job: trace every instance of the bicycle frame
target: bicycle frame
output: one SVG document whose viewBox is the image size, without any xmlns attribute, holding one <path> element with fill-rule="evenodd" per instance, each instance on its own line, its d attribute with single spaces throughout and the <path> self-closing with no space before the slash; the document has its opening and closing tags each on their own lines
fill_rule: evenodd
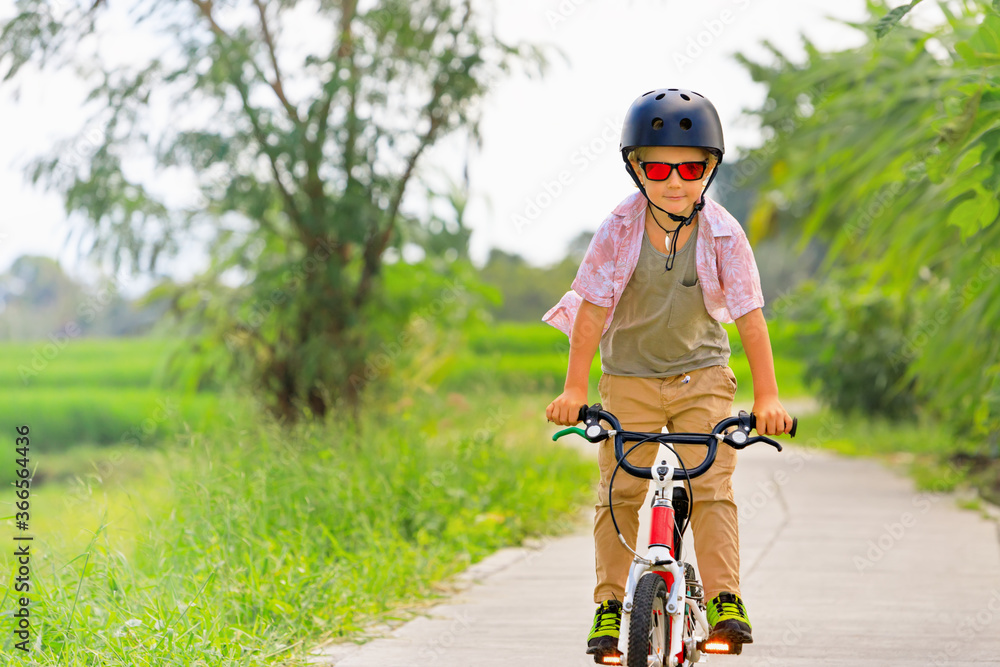
<svg viewBox="0 0 1000 667">
<path fill-rule="evenodd" d="M 621 664 L 627 664 L 628 652 L 629 625 L 635 590 L 640 578 L 648 572 L 653 572 L 664 578 L 668 592 L 666 612 L 670 620 L 670 645 L 667 649 L 667 666 L 676 667 L 682 664 L 681 654 L 690 662 L 697 662 L 700 658 L 699 643 L 707 638 L 709 631 L 707 616 L 698 599 L 687 595 L 687 584 L 683 562 L 674 558 L 674 535 L 675 513 L 672 501 L 674 467 L 661 460 L 661 465 L 653 475 L 654 490 L 649 545 L 644 558 L 635 557 L 630 568 L 626 584 L 618 646 L 621 654 Z M 697 630 L 685 648 L 683 637 L 685 608 L 689 606 L 697 625 Z"/>
</svg>

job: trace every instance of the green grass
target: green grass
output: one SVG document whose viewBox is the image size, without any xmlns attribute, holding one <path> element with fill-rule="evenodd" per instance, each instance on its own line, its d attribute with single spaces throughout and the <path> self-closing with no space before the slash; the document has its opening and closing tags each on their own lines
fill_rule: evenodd
<svg viewBox="0 0 1000 667">
<path fill-rule="evenodd" d="M 189 428 L 198 429 L 215 419 L 220 409 L 218 395 L 211 393 L 188 393 L 162 386 L 165 357 L 173 342 L 160 339 L 123 338 L 67 340 L 61 348 L 48 340 L 31 343 L 4 343 L 0 348 L 0 387 L 5 399 L 0 405 L 0 424 L 29 424 L 41 450 L 48 454 L 64 451 L 81 444 L 111 444 L 125 442 L 151 442 Z M 0 470 L 0 481 L 10 481 L 4 465 Z"/>
<path fill-rule="evenodd" d="M 173 343 L 169 340 L 150 338 L 117 338 L 113 339 L 76 339 L 64 341 L 62 348 L 47 340 L 30 343 L 6 342 L 2 344 L 3 353 L 0 357 L 0 387 L 24 390 L 85 386 L 148 388 L 155 385 L 165 355 Z"/>
<path fill-rule="evenodd" d="M 305 648 L 325 638 L 351 636 L 374 620 L 395 614 L 414 600 L 434 597 L 436 584 L 502 546 L 574 527 L 579 508 L 593 495 L 593 463 L 560 446 L 538 447 L 548 439 L 544 419 L 520 419 L 540 398 L 503 400 L 494 392 L 477 399 L 440 394 L 409 397 L 368 409 L 359 432 L 342 419 L 284 431 L 245 412 L 202 434 L 195 434 L 150 455 L 146 471 L 120 485 L 94 483 L 67 502 L 66 485 L 42 486 L 32 500 L 39 537 L 32 566 L 34 631 L 42 640 L 30 657 L 42 665 L 233 665 L 300 664 Z M 0 661 L 20 661 L 8 632 L 0 641 Z M 5 572 L 12 572 L 9 554 L 0 557 Z"/>
<path fill-rule="evenodd" d="M 130 389 L 96 386 L 75 386 L 64 389 L 50 388 L 19 391 L 6 396 L 0 407 L 0 424 L 25 424 L 30 427 L 40 450 L 50 453 L 63 451 L 81 443 L 106 444 L 128 442 L 147 442 L 182 431 L 186 424 L 197 430 L 214 419 L 219 409 L 219 397 L 214 394 L 179 394 L 147 389 Z"/>
</svg>

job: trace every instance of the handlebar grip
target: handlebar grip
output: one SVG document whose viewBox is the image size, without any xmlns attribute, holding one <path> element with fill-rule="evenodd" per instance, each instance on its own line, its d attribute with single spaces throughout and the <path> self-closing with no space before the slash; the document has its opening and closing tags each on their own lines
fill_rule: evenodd
<svg viewBox="0 0 1000 667">
<path fill-rule="evenodd" d="M 577 427 L 569 427 L 558 432 L 552 436 L 552 440 L 555 441 L 561 437 L 570 433 L 575 433 L 583 437 L 587 438 L 585 431 Z"/>
<path fill-rule="evenodd" d="M 589 407 L 585 404 L 580 407 L 577 418 L 577 422 L 585 421 L 586 417 L 586 413 Z"/>
<path fill-rule="evenodd" d="M 793 417 L 793 425 L 791 429 L 787 434 L 791 437 L 795 437 L 797 428 L 797 417 Z M 756 430 L 756 416 L 754 413 L 750 413 L 749 416 L 750 427 L 752 430 Z M 743 410 L 740 415 L 745 414 Z"/>
</svg>

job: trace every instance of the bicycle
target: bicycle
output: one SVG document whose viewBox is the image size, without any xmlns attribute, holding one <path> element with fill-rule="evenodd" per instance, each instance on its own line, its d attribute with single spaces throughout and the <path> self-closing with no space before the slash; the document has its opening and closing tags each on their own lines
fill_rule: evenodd
<svg viewBox="0 0 1000 667">
<path fill-rule="evenodd" d="M 627 579 L 618 647 L 619 654 L 594 655 L 596 663 L 632 667 L 687 667 L 702 660 L 704 654 L 741 654 L 743 645 L 721 638 L 710 638 L 702 586 L 692 565 L 680 560 L 680 551 L 689 521 L 689 499 L 684 485 L 674 486 L 676 481 L 692 479 L 705 473 L 714 462 L 719 442 L 740 450 L 757 442 L 765 442 L 782 451 L 780 443 L 762 435 L 749 437 L 756 424 L 755 415 L 740 411 L 739 415 L 721 420 L 709 434 L 685 433 L 643 433 L 623 430 L 617 418 L 597 403 L 581 407 L 578 420 L 585 423 L 586 430 L 573 426 L 553 434 L 553 441 L 575 432 L 595 444 L 613 436 L 617 464 L 611 475 L 608 492 L 610 506 L 614 477 L 620 467 L 628 474 L 653 481 L 655 486 L 648 548 L 645 558 L 629 547 L 621 534 L 611 507 L 611 518 L 620 541 L 635 554 Z M 679 468 L 662 460 L 654 467 L 635 467 L 624 457 L 643 443 L 663 443 L 678 457 Z M 687 470 L 671 444 L 705 444 L 708 449 L 705 459 L 693 469 Z M 794 437 L 797 427 L 797 417 L 788 435 Z M 624 442 L 636 442 L 628 451 L 624 452 Z M 612 427 L 608 431 L 600 425 L 602 419 Z"/>
</svg>

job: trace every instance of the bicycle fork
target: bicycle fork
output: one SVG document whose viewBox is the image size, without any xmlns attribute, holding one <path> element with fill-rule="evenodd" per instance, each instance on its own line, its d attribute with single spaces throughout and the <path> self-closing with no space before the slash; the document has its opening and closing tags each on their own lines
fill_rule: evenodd
<svg viewBox="0 0 1000 667">
<path fill-rule="evenodd" d="M 630 619 L 636 587 L 640 579 L 650 571 L 664 578 L 668 593 L 665 610 L 670 624 L 670 643 L 667 649 L 667 666 L 674 667 L 680 664 L 678 655 L 685 655 L 682 649 L 686 605 L 691 605 L 692 611 L 701 632 L 707 635 L 707 619 L 696 598 L 688 598 L 684 564 L 673 557 L 676 546 L 674 542 L 675 513 L 672 501 L 674 484 L 673 479 L 674 467 L 663 461 L 653 469 L 653 481 L 656 487 L 652 503 L 649 547 L 645 558 L 636 555 L 631 564 L 626 585 L 618 647 L 622 655 L 621 664 L 627 664 Z M 700 657 L 696 642 L 691 642 L 686 651 L 689 660 L 697 662 Z M 625 544 L 624 538 L 619 534 L 620 540 Z"/>
</svg>

